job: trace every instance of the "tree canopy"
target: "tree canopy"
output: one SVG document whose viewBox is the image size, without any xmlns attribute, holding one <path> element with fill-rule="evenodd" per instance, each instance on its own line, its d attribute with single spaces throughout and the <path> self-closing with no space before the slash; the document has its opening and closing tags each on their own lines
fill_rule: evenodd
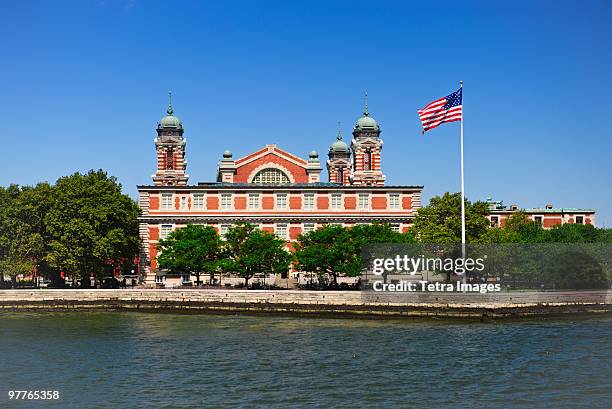
<svg viewBox="0 0 612 409">
<path fill-rule="evenodd" d="M 396 232 L 387 224 L 371 224 L 369 225 L 358 225 L 351 228 L 345 228 L 341 226 L 328 225 L 319 229 L 299 236 L 296 243 L 294 243 L 296 266 L 298 270 L 314 272 L 322 279 L 327 275 L 331 276 L 333 285 L 337 287 L 337 280 L 339 276 L 357 277 L 363 269 L 361 254 L 363 247 L 372 243 L 400 243 L 413 242 L 414 238 L 411 233 L 403 234 Z"/>
<path fill-rule="evenodd" d="M 116 179 L 99 170 L 60 178 L 55 184 L 41 183 L 33 187 L 12 185 L 7 188 L 0 188 L 0 273 L 14 277 L 19 274 L 30 274 L 37 268 L 58 278 L 60 270 L 66 272 L 76 281 L 81 280 L 82 285 L 88 285 L 90 273 L 99 280 L 113 268 L 127 261 L 132 262 L 134 256 L 138 254 L 139 239 L 138 234 L 138 206 L 132 199 L 121 193 L 121 186 Z"/>
<path fill-rule="evenodd" d="M 431 199 L 429 204 L 419 209 L 415 218 L 413 229 L 418 240 L 424 243 L 461 243 L 461 193 L 446 193 L 442 196 L 436 196 Z M 488 205 L 484 202 L 479 201 L 472 203 L 466 199 L 465 204 L 466 232 L 466 240 L 468 243 L 478 241 L 481 236 L 487 231 L 490 223 L 486 216 L 489 214 Z"/>
<path fill-rule="evenodd" d="M 223 271 L 227 272 L 236 273 L 245 279 L 245 285 L 248 286 L 248 281 L 256 274 L 276 273 L 281 274 L 287 273 L 293 256 L 285 249 L 285 241 L 271 233 L 257 229 L 252 224 L 242 223 L 231 227 L 225 235 L 224 258 L 220 261 Z"/>
<path fill-rule="evenodd" d="M 161 268 L 184 273 L 192 273 L 196 275 L 198 285 L 201 273 L 209 273 L 212 283 L 215 273 L 219 267 L 222 244 L 215 228 L 211 226 L 199 225 L 190 224 L 183 228 L 175 230 L 165 239 L 160 240 L 158 244 L 160 251 L 158 258 L 159 267 Z"/>
</svg>

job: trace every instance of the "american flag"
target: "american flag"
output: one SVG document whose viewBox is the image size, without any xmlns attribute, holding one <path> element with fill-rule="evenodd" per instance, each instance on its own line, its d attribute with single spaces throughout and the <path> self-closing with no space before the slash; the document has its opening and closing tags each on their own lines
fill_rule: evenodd
<svg viewBox="0 0 612 409">
<path fill-rule="evenodd" d="M 417 111 L 423 127 L 423 133 L 444 123 L 458 121 L 462 120 L 462 87 L 459 90 L 447 96 L 434 101 L 427 105 L 422 109 Z"/>
</svg>

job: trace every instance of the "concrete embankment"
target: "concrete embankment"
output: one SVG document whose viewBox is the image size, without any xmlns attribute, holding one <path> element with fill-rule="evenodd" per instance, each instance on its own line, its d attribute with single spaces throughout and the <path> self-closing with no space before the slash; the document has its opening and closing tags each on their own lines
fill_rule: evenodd
<svg viewBox="0 0 612 409">
<path fill-rule="evenodd" d="M 402 317 L 491 318 L 504 318 L 589 313 L 612 313 L 612 291 L 548 292 L 515 292 L 486 294 L 460 293 L 428 293 L 395 294 L 352 291 L 279 291 L 172 289 L 162 290 L 143 289 L 107 290 L 64 290 L 42 289 L 38 290 L 0 290 L 0 311 L 14 310 L 42 310 L 65 311 L 100 309 L 105 310 L 128 310 L 227 313 L 252 313 L 345 316 L 362 316 L 395 318 Z"/>
</svg>

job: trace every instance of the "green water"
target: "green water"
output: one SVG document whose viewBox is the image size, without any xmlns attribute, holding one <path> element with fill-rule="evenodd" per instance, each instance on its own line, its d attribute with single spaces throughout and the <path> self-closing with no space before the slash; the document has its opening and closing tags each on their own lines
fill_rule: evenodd
<svg viewBox="0 0 612 409">
<path fill-rule="evenodd" d="M 129 313 L 0 313 L 0 408 L 209 408 L 259 407 L 266 408 L 524 408 L 612 408 L 612 317 L 486 323 L 437 321 L 334 319 Z M 12 389 L 43 390 L 56 389 L 62 394 L 59 402 L 8 401 L 7 391 Z"/>
</svg>

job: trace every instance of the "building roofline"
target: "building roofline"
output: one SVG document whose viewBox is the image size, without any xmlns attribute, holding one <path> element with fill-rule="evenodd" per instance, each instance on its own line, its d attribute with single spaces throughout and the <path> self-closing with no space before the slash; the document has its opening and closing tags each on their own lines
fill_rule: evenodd
<svg viewBox="0 0 612 409">
<path fill-rule="evenodd" d="M 491 209 L 488 211 L 492 214 L 499 213 L 514 213 L 520 211 L 527 213 L 578 213 L 576 212 L 585 213 L 597 213 L 594 209 L 567 208 L 555 208 L 551 209 L 541 208 L 530 208 L 526 209 L 519 209 L 515 210 L 507 209 Z"/>
<path fill-rule="evenodd" d="M 379 186 L 357 185 L 346 185 L 331 183 L 315 183 L 293 184 L 264 184 L 242 183 L 207 182 L 194 185 L 168 186 L 146 185 L 137 185 L 138 191 L 149 190 L 158 190 L 162 191 L 167 190 L 173 191 L 206 189 L 211 190 L 292 190 L 296 189 L 309 190 L 398 190 L 406 189 L 419 190 L 423 189 L 424 185 L 395 185 Z"/>
</svg>

